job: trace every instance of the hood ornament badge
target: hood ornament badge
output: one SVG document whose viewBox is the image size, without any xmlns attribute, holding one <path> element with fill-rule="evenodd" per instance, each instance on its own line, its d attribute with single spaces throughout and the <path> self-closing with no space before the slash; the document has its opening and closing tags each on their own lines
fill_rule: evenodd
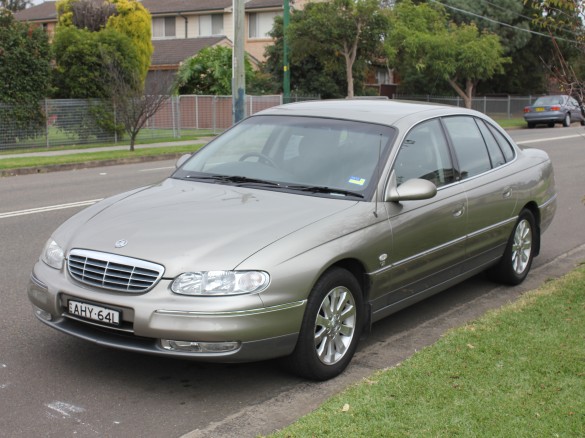
<svg viewBox="0 0 585 438">
<path fill-rule="evenodd" d="M 128 243 L 128 241 L 123 239 L 116 241 L 114 246 L 116 247 L 114 248 L 120 248 L 125 247 Z"/>
</svg>

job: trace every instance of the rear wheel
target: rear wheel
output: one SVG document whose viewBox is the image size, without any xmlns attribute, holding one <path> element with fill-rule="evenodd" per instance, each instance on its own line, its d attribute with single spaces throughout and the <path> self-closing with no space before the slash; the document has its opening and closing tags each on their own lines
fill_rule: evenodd
<svg viewBox="0 0 585 438">
<path fill-rule="evenodd" d="M 515 225 L 506 247 L 503 257 L 497 265 L 491 269 L 490 274 L 493 279 L 500 282 L 511 285 L 516 285 L 522 282 L 526 277 L 531 267 L 536 247 L 536 223 L 533 215 L 530 211 L 525 209 L 521 213 Z"/>
<path fill-rule="evenodd" d="M 284 366 L 297 375 L 314 380 L 325 380 L 335 377 L 347 367 L 353 356 L 360 338 L 363 324 L 363 300 L 361 288 L 355 277 L 347 270 L 335 267 L 329 270 L 318 280 L 309 297 L 296 348 L 290 357 L 283 359 Z"/>
<path fill-rule="evenodd" d="M 571 118 L 570 113 L 567 113 L 563 121 L 563 127 L 570 127 L 571 123 Z"/>
</svg>

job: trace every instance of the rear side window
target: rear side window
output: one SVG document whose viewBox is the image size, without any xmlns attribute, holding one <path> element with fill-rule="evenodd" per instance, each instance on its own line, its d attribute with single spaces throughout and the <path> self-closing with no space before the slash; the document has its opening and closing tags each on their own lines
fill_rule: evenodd
<svg viewBox="0 0 585 438">
<path fill-rule="evenodd" d="M 476 120 L 482 135 L 487 146 L 491 161 L 492 165 L 494 168 L 502 165 L 506 163 L 506 161 L 502 151 L 498 143 L 495 139 L 491 132 L 487 127 L 482 120 Z"/>
<path fill-rule="evenodd" d="M 489 129 L 493 134 L 499 145 L 502 151 L 507 163 L 514 159 L 515 153 L 513 146 L 509 142 L 499 131 L 492 126 L 488 124 Z"/>
<path fill-rule="evenodd" d="M 445 127 L 450 137 L 459 163 L 461 178 L 464 179 L 486 172 L 492 168 L 490 159 L 484 139 L 473 117 L 467 116 L 452 116 L 443 119 Z"/>
</svg>

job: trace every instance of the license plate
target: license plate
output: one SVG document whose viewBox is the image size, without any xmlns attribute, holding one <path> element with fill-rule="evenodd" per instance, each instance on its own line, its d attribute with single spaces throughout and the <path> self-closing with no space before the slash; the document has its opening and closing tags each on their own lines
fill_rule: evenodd
<svg viewBox="0 0 585 438">
<path fill-rule="evenodd" d="M 543 107 L 536 107 L 535 110 L 537 112 L 541 112 L 545 111 L 545 108 Z"/>
<path fill-rule="evenodd" d="M 81 318 L 100 322 L 111 325 L 120 325 L 120 312 L 115 310 L 87 303 L 70 300 L 68 302 L 68 310 L 70 314 Z"/>
</svg>

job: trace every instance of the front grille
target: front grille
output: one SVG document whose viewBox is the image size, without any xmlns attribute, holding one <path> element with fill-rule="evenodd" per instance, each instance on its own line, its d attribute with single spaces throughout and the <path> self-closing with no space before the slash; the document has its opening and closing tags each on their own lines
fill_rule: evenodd
<svg viewBox="0 0 585 438">
<path fill-rule="evenodd" d="M 87 250 L 75 249 L 70 252 L 67 265 L 70 275 L 79 282 L 92 286 L 116 291 L 132 293 L 141 293 L 150 290 L 160 279 L 164 272 L 164 267 L 150 262 L 118 255 Z"/>
</svg>

